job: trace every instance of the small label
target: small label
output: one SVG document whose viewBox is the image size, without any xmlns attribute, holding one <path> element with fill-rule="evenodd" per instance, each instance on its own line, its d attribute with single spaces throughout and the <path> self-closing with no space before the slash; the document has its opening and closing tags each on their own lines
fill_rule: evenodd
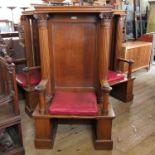
<svg viewBox="0 0 155 155">
<path fill-rule="evenodd" d="M 76 20 L 77 20 L 77 16 L 71 16 L 71 19 Z"/>
</svg>

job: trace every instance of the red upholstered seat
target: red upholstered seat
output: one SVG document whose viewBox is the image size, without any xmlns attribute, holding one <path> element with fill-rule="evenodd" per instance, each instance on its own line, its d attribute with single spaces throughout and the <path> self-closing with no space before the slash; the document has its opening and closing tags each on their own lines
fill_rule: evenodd
<svg viewBox="0 0 155 155">
<path fill-rule="evenodd" d="M 139 41 L 141 41 L 152 42 L 153 38 L 153 35 L 149 34 L 143 34 L 143 35 L 136 39 Z"/>
<path fill-rule="evenodd" d="M 31 86 L 35 86 L 36 85 L 40 82 L 41 78 L 40 70 L 31 70 L 30 72 L 29 70 L 30 84 Z M 17 82 L 20 86 L 25 87 L 27 86 L 26 81 L 26 73 L 23 72 L 16 75 L 16 80 Z"/>
<path fill-rule="evenodd" d="M 98 112 L 96 97 L 95 93 L 89 92 L 57 92 L 55 95 L 49 108 L 49 113 L 52 114 L 57 114 L 62 115 L 66 114 L 71 115 L 96 115 Z"/>
<path fill-rule="evenodd" d="M 108 74 L 108 82 L 111 83 L 119 81 L 124 80 L 125 77 L 124 74 L 118 73 L 113 71 L 109 71 Z"/>
</svg>

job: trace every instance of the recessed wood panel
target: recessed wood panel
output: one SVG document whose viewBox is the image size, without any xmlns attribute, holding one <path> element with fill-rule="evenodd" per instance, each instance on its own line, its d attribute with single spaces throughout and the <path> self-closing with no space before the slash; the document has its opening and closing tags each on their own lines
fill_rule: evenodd
<svg viewBox="0 0 155 155">
<path fill-rule="evenodd" d="M 55 87 L 91 87 L 95 85 L 95 76 L 97 67 L 95 63 L 97 58 L 96 53 L 96 38 L 97 40 L 96 33 L 97 29 L 95 23 L 82 23 L 76 24 L 72 22 L 73 23 L 54 23 L 52 26 L 52 48 L 54 64 L 54 75 Z"/>
</svg>

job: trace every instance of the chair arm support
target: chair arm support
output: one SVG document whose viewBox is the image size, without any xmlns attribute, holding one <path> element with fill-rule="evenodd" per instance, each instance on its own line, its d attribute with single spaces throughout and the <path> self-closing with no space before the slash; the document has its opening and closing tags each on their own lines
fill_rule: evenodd
<svg viewBox="0 0 155 155">
<path fill-rule="evenodd" d="M 41 79 L 40 83 L 36 86 L 35 85 L 35 90 L 39 92 L 44 91 L 45 91 L 47 83 L 48 83 L 48 80 L 46 79 Z"/>
<path fill-rule="evenodd" d="M 125 62 L 129 64 L 133 64 L 134 62 L 134 60 L 130 59 L 118 58 L 117 57 L 118 61 L 120 61 Z"/>
<path fill-rule="evenodd" d="M 35 66 L 31 67 L 27 67 L 23 68 L 24 73 L 25 72 L 28 72 L 32 70 L 39 69 L 40 69 L 40 66 Z"/>
<path fill-rule="evenodd" d="M 127 63 L 128 65 L 128 69 L 127 78 L 131 78 L 132 68 L 132 66 L 134 62 L 135 61 L 131 59 L 117 58 L 119 62 L 121 61 Z"/>
<path fill-rule="evenodd" d="M 103 99 L 102 106 L 104 114 L 107 114 L 108 113 L 109 101 L 109 94 L 112 89 L 107 81 L 108 80 L 101 80 L 100 82 L 101 88 Z"/>
<path fill-rule="evenodd" d="M 39 66 L 34 66 L 32 67 L 27 67 L 23 68 L 23 72 L 25 72 L 26 80 L 27 89 L 28 88 L 32 87 L 31 86 L 30 82 L 30 78 L 29 74 L 31 70 L 39 69 L 41 67 Z"/>
<path fill-rule="evenodd" d="M 15 59 L 13 60 L 15 64 L 20 63 L 24 63 L 28 60 L 25 58 L 21 58 L 19 59 Z"/>
<path fill-rule="evenodd" d="M 44 114 L 46 110 L 46 103 L 45 94 L 46 86 L 48 82 L 48 80 L 46 79 L 42 79 L 40 83 L 35 87 L 35 89 L 38 93 L 39 99 L 39 110 L 40 114 Z"/>
<path fill-rule="evenodd" d="M 105 83 L 102 79 L 100 82 L 101 90 L 104 90 L 111 91 L 112 89 L 107 81 Z"/>
</svg>

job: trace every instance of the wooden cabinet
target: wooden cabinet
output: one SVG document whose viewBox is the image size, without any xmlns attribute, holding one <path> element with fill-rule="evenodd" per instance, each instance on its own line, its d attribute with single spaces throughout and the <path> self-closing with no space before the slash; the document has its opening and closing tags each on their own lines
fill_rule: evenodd
<svg viewBox="0 0 155 155">
<path fill-rule="evenodd" d="M 138 41 L 134 41 L 130 42 L 127 42 L 122 44 L 122 48 L 121 55 L 119 55 L 123 58 L 129 59 L 133 59 L 135 61 L 133 65 L 133 71 L 134 71 L 144 68 L 148 69 L 150 65 L 151 53 L 152 43 L 148 42 Z M 126 72 L 127 70 L 127 65 L 125 64 L 121 64 L 121 71 Z"/>
</svg>

